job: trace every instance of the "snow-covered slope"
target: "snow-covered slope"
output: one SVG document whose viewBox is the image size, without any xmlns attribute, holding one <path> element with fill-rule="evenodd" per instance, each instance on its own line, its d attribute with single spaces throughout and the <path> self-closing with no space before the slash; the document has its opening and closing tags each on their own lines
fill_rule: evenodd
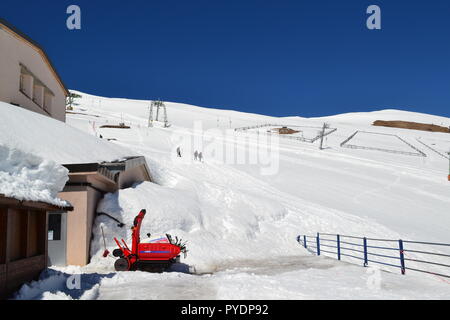
<svg viewBox="0 0 450 320">
<path fill-rule="evenodd" d="M 165 129 L 159 121 L 148 129 L 149 101 L 103 98 L 81 93 L 82 99 L 77 99 L 73 114 L 67 114 L 67 123 L 92 135 L 101 135 L 118 146 L 128 148 L 146 157 L 157 184 L 144 183 L 118 193 L 106 195 L 99 207 L 129 225 L 141 208 L 149 210 L 141 230 L 155 234 L 167 232 L 188 240 L 189 257 L 184 261 L 195 268 L 198 274 L 213 273 L 212 277 L 177 274 L 164 277 L 142 273 L 121 274 L 102 280 L 94 295 L 101 298 L 118 298 L 115 286 L 127 291 L 122 298 L 157 297 L 157 293 L 146 291 L 146 285 L 163 289 L 161 281 L 182 291 L 187 289 L 175 285 L 178 279 L 194 286 L 208 286 L 195 297 L 222 298 L 318 298 L 330 298 L 319 290 L 333 291 L 338 286 L 350 290 L 363 287 L 368 276 L 364 268 L 350 268 L 342 263 L 330 262 L 330 270 L 321 267 L 321 263 L 301 265 L 310 254 L 296 243 L 296 235 L 324 232 L 395 239 L 407 239 L 449 242 L 450 226 L 450 184 L 447 180 L 448 162 L 444 152 L 450 148 L 450 135 L 446 134 L 371 126 L 374 120 L 403 120 L 449 125 L 450 119 L 395 110 L 341 115 L 310 119 L 297 117 L 277 118 L 231 111 L 203 108 L 176 103 L 166 103 L 170 127 Z M 363 290 L 355 298 L 450 297 L 450 286 L 437 279 L 410 274 L 403 278 L 392 273 L 381 276 L 390 283 L 379 291 Z M 102 257 L 103 245 L 99 226 L 103 224 L 110 252 L 114 246 L 113 237 L 118 235 L 130 241 L 130 228 L 119 228 L 104 216 L 100 216 L 96 222 L 91 250 L 93 262 L 84 269 L 66 268 L 64 272 L 112 272 L 114 259 Z M 304 131 L 305 136 L 315 135 L 325 121 L 338 130 L 324 138 L 324 149 L 319 151 L 319 141 L 310 143 L 274 136 L 266 137 L 263 133 L 271 127 L 235 132 L 234 128 L 267 124 L 282 124 Z M 375 150 L 343 148 L 339 145 L 357 131 L 361 131 L 349 143 L 362 147 L 394 150 L 398 153 Z M 271 265 L 275 275 L 250 277 L 262 265 Z M 100 129 L 102 124 L 117 124 L 123 121 L 132 129 Z M 315 278 L 310 284 L 314 291 L 310 292 L 292 279 L 308 281 L 309 277 Z M 193 161 L 194 150 L 204 151 L 204 162 Z M 233 296 L 229 287 L 233 285 L 249 295 Z M 404 150 L 414 153 L 417 149 L 424 153 L 426 157 L 404 154 Z M 183 158 L 176 158 L 174 149 L 181 145 Z M 160 297 L 170 297 L 169 291 L 162 291 Z M 136 283 L 136 292 L 125 283 Z M 353 298 L 343 292 L 341 298 Z M 356 276 L 359 282 L 349 285 Z M 209 291 L 211 282 L 215 290 Z M 283 261 L 293 262 L 286 266 Z M 249 284 L 240 286 L 241 281 Z"/>
</svg>

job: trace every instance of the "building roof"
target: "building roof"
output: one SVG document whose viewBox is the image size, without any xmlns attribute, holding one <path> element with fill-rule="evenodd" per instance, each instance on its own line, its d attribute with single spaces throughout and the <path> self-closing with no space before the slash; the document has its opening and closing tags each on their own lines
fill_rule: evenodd
<svg viewBox="0 0 450 320">
<path fill-rule="evenodd" d="M 42 46 L 22 32 L 5 20 L 0 17 L 0 29 L 3 29 L 12 33 L 19 37 L 30 44 L 30 45 L 36 49 L 50 68 L 67 96 L 70 94 L 62 79 L 59 75 L 56 69 L 52 63 L 49 57 L 46 53 Z"/>
<path fill-rule="evenodd" d="M 74 210 L 73 206 L 68 203 L 64 205 L 57 205 L 41 201 L 35 201 L 21 200 L 9 197 L 7 197 L 0 193 L 0 206 L 5 205 L 9 207 L 17 207 L 19 208 L 23 207 L 31 209 L 40 209 L 48 211 L 56 211 L 61 210 L 68 211 L 72 211 Z"/>
<path fill-rule="evenodd" d="M 148 181 L 152 181 L 151 175 L 144 156 L 136 156 L 134 157 L 127 157 L 127 158 L 115 161 L 98 163 L 90 163 L 68 164 L 64 164 L 63 166 L 68 169 L 71 175 L 72 174 L 94 172 L 115 183 L 117 183 L 118 174 L 132 169 L 136 167 L 142 166 L 147 176 Z"/>
</svg>

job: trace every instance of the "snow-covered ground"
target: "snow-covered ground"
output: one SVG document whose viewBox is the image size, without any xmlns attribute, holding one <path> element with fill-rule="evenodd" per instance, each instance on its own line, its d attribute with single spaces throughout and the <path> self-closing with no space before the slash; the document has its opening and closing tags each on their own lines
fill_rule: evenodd
<svg viewBox="0 0 450 320">
<path fill-rule="evenodd" d="M 355 113 L 312 119 L 296 117 L 277 118 L 231 111 L 203 108 L 177 103 L 166 103 L 170 127 L 165 129 L 159 121 L 148 129 L 149 101 L 102 98 L 81 93 L 72 113 L 67 115 L 67 124 L 84 132 L 111 140 L 110 144 L 145 156 L 156 183 L 143 183 L 115 194 L 106 195 L 98 208 L 129 225 L 140 209 L 146 208 L 148 212 L 142 228 L 143 233 L 162 234 L 169 233 L 188 240 L 188 257 L 182 261 L 191 268 L 178 266 L 182 272 L 151 274 L 139 272 L 115 273 L 113 267 L 114 258 L 102 258 L 103 245 L 99 230 L 103 224 L 109 250 L 114 248 L 113 236 L 121 236 L 129 242 L 131 233 L 128 228 L 120 229 L 103 215 L 97 218 L 91 250 L 92 261 L 86 268 L 68 267 L 48 271 L 39 282 L 22 288 L 16 298 L 149 299 L 309 299 L 450 298 L 450 280 L 410 272 L 405 276 L 312 256 L 296 242 L 296 235 L 323 232 L 394 239 L 405 239 L 450 242 L 450 184 L 447 180 L 448 159 L 418 143 L 417 139 L 444 152 L 450 148 L 449 134 L 370 126 L 374 120 L 398 120 L 424 122 L 450 126 L 449 118 L 393 110 L 365 113 Z M 233 128 L 269 123 L 316 127 L 321 127 L 324 121 L 337 130 L 325 138 L 324 150 L 319 150 L 318 141 L 311 143 L 234 131 Z M 357 130 L 397 135 L 426 154 L 422 157 L 378 151 L 341 148 L 340 144 Z M 358 135 L 358 144 L 385 149 L 409 149 L 408 145 L 385 135 Z M 65 282 L 70 274 L 81 274 L 82 290 L 67 290 Z M 99 126 L 124 122 L 132 129 L 106 129 Z M 203 151 L 204 162 L 193 161 L 193 150 Z M 177 146 L 182 146 L 183 158 L 177 158 L 174 153 Z"/>
</svg>

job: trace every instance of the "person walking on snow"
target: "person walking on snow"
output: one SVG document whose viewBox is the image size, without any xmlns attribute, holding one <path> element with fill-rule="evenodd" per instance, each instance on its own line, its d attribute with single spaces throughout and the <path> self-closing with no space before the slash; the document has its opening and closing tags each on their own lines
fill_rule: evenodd
<svg viewBox="0 0 450 320">
<path fill-rule="evenodd" d="M 198 158 L 198 153 L 197 149 L 194 153 L 194 160 L 196 161 Z"/>
<path fill-rule="evenodd" d="M 180 157 L 181 157 L 181 151 L 180 147 L 177 147 L 176 152 L 177 150 L 177 156 Z"/>
<path fill-rule="evenodd" d="M 198 157 L 198 159 L 201 163 L 203 158 L 202 152 L 199 152 Z"/>
</svg>

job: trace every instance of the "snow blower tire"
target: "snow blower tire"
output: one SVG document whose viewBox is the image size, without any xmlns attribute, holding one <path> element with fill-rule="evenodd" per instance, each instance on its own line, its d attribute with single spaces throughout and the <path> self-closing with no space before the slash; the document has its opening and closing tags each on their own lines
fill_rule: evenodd
<svg viewBox="0 0 450 320">
<path fill-rule="evenodd" d="M 124 258 L 119 258 L 121 259 L 116 260 L 114 264 L 115 270 L 118 271 L 128 271 L 129 269 L 129 265 L 128 260 Z"/>
</svg>

